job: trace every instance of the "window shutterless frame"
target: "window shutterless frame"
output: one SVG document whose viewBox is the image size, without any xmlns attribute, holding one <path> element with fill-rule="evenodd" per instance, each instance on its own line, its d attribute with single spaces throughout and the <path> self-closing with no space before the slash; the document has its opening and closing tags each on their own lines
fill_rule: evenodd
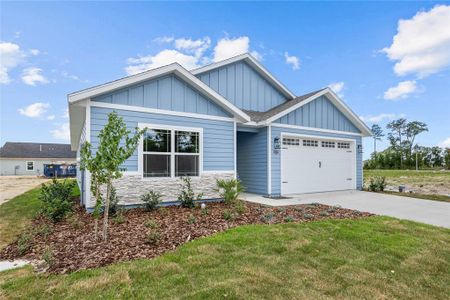
<svg viewBox="0 0 450 300">
<path fill-rule="evenodd" d="M 26 161 L 26 171 L 34 171 L 34 161 Z"/>
<path fill-rule="evenodd" d="M 159 124 L 139 123 L 138 126 L 140 129 L 147 128 L 150 130 L 170 130 L 170 152 L 143 152 L 143 146 L 144 138 L 141 138 L 138 149 L 138 171 L 141 176 L 142 180 L 148 180 L 166 178 L 173 178 L 178 177 L 175 173 L 175 156 L 193 155 L 198 156 L 198 176 L 189 176 L 192 177 L 199 177 L 203 172 L 203 128 L 189 127 L 174 126 Z M 144 154 L 154 154 L 158 153 L 162 155 L 170 155 L 170 177 L 144 177 Z M 199 153 L 176 152 L 176 131 L 185 132 L 193 132 L 198 133 L 198 147 Z"/>
</svg>

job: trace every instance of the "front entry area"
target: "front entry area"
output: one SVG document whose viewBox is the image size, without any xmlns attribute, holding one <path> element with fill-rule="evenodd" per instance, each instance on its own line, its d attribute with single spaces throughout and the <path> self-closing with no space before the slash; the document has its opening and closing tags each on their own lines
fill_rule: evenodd
<svg viewBox="0 0 450 300">
<path fill-rule="evenodd" d="M 309 193 L 344 190 L 356 189 L 356 165 L 355 142 L 350 140 L 327 138 L 319 138 L 312 136 L 282 135 L 281 160 L 281 191 L 282 195 L 302 193 Z"/>
</svg>

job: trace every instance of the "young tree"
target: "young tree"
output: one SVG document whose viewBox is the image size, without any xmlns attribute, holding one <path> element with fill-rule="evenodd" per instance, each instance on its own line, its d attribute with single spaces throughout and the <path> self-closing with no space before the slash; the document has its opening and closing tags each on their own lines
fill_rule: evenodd
<svg viewBox="0 0 450 300">
<path fill-rule="evenodd" d="M 384 135 L 384 134 L 380 126 L 376 124 L 373 124 L 371 128 L 372 136 L 373 134 L 374 144 L 374 151 L 375 157 L 377 152 L 376 149 L 376 141 L 381 139 Z"/>
<path fill-rule="evenodd" d="M 116 112 L 113 112 L 108 115 L 108 122 L 99 133 L 99 146 L 96 155 L 100 157 L 102 172 L 106 186 L 106 197 L 104 201 L 105 205 L 104 210 L 103 233 L 103 240 L 107 242 L 108 236 L 108 221 L 111 187 L 112 189 L 112 181 L 121 177 L 122 173 L 119 168 L 121 164 L 133 154 L 137 147 L 141 136 L 145 133 L 146 129 L 135 128 L 135 132 L 132 136 L 130 131 L 128 130 L 124 121 Z"/>
<path fill-rule="evenodd" d="M 101 185 L 105 183 L 105 178 L 104 170 L 102 164 L 101 156 L 92 154 L 92 147 L 89 142 L 85 142 L 81 149 L 81 159 L 80 170 L 88 170 L 90 173 L 91 182 L 90 189 L 96 200 L 93 216 L 95 220 L 94 226 L 94 230 L 95 238 L 98 239 L 98 224 L 100 216 L 100 212 L 102 203 L 102 194 L 100 189 Z"/>
</svg>

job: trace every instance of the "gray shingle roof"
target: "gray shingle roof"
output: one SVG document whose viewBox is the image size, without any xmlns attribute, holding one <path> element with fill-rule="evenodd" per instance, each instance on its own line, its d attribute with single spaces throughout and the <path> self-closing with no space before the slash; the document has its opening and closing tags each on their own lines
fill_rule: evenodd
<svg viewBox="0 0 450 300">
<path fill-rule="evenodd" d="M 301 96 L 299 96 L 291 100 L 289 100 L 279 105 L 274 107 L 267 111 L 263 112 L 254 111 L 248 110 L 244 110 L 244 112 L 250 116 L 251 120 L 252 121 L 256 122 L 260 122 L 266 120 L 275 115 L 299 103 L 320 92 L 324 90 L 325 89 L 321 89 Z"/>
<path fill-rule="evenodd" d="M 39 143 L 17 142 L 6 142 L 3 147 L 0 148 L 0 157 L 5 158 L 76 158 L 76 152 L 71 150 L 70 144 Z"/>
</svg>

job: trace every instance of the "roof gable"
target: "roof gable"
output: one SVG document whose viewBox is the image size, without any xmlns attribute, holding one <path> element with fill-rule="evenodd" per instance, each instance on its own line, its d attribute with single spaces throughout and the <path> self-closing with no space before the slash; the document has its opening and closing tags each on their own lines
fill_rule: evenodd
<svg viewBox="0 0 450 300">
<path fill-rule="evenodd" d="M 223 117 L 231 117 L 231 114 L 226 111 L 211 99 L 205 97 L 188 83 L 174 74 L 170 74 L 155 78 L 136 84 L 128 86 L 118 90 L 95 97 L 90 100 L 93 101 L 116 104 L 168 110 L 193 113 L 205 114 Z"/>
<path fill-rule="evenodd" d="M 246 53 L 228 59 L 207 65 L 190 71 L 193 74 L 197 76 L 203 73 L 223 67 L 240 61 L 244 61 L 266 80 L 271 84 L 282 94 L 288 99 L 292 99 L 296 97 L 288 88 L 277 79 L 259 62 L 253 56 L 248 53 Z"/>
<path fill-rule="evenodd" d="M 16 142 L 6 142 L 2 148 L 0 148 L 0 157 L 5 158 L 76 158 L 76 152 L 71 150 L 71 145 L 69 144 L 38 143 Z"/>
</svg>

